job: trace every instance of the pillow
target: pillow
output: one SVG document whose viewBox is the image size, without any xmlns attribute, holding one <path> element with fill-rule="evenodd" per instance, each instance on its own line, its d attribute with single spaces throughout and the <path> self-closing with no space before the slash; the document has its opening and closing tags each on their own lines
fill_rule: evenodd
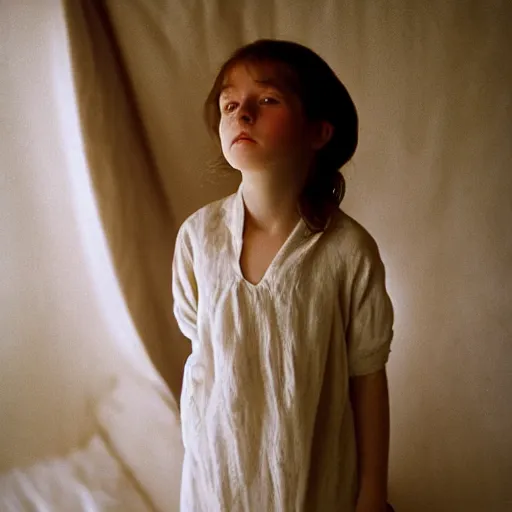
<svg viewBox="0 0 512 512">
<path fill-rule="evenodd" d="M 168 512 L 179 511 L 179 506 L 183 450 L 179 412 L 172 395 L 159 389 L 155 383 L 141 377 L 129 376 L 120 378 L 112 391 L 102 398 L 96 408 L 96 415 L 99 427 L 113 449 L 152 502 L 157 511 Z"/>
</svg>

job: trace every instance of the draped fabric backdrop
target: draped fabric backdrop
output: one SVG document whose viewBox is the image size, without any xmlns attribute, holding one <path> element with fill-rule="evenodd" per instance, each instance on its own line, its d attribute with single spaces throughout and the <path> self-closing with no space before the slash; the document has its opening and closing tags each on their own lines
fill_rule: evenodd
<svg viewBox="0 0 512 512">
<path fill-rule="evenodd" d="M 171 199 L 164 175 L 155 155 L 149 120 L 144 119 L 139 109 L 139 96 L 132 73 L 126 67 L 121 46 L 117 40 L 111 17 L 102 2 L 77 2 L 73 0 L 67 3 L 67 17 L 75 82 L 85 148 L 98 205 L 117 273 L 125 299 L 139 334 L 155 366 L 177 395 L 179 390 L 185 356 L 175 362 L 176 353 L 187 343 L 179 335 L 172 315 L 172 297 L 170 291 L 171 265 L 176 224 L 170 205 Z"/>
<path fill-rule="evenodd" d="M 361 1 L 236 0 L 183 2 L 175 0 L 78 0 L 26 2 L 0 2 L 2 45 L 10 54 L 1 109 L 0 241 L 2 365 L 0 372 L 0 462 L 5 468 L 47 452 L 63 451 L 84 436 L 88 426 L 87 400 L 116 373 L 142 372 L 179 394 L 182 366 L 190 348 L 173 323 L 170 275 L 174 237 L 181 222 L 198 207 L 235 189 L 239 178 L 209 168 L 217 153 L 202 124 L 202 103 L 220 65 L 234 48 L 263 36 L 290 39 L 310 46 L 328 61 L 351 92 L 360 114 L 360 145 L 353 161 L 346 167 L 347 197 L 341 206 L 369 229 L 381 247 L 396 313 L 395 337 L 389 366 L 392 420 L 390 498 L 397 511 L 506 511 L 512 504 L 512 415 L 507 392 L 511 389 L 512 193 L 512 65 L 510 60 L 512 3 L 505 0 Z"/>
</svg>

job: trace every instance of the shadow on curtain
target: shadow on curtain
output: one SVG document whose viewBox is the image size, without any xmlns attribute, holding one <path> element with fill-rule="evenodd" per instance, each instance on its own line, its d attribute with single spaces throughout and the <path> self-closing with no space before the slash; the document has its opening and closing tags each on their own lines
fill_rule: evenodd
<svg viewBox="0 0 512 512">
<path fill-rule="evenodd" d="M 136 328 L 152 362 L 178 400 L 180 392 L 183 366 L 190 350 L 188 343 L 179 332 L 172 313 L 171 270 L 173 248 L 177 226 L 172 217 L 169 201 L 151 151 L 140 116 L 128 73 L 125 69 L 108 12 L 102 3 L 66 1 L 64 5 L 69 37 L 78 105 L 85 149 L 99 210 L 122 291 Z"/>
</svg>

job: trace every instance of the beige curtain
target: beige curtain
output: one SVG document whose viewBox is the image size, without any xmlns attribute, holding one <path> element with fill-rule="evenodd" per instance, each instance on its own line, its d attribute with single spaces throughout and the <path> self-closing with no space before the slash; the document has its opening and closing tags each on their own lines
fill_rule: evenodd
<svg viewBox="0 0 512 512">
<path fill-rule="evenodd" d="M 172 312 L 172 299 L 170 287 L 173 246 L 177 226 L 169 206 L 169 196 L 161 169 L 155 159 L 146 127 L 140 115 L 131 76 L 126 68 L 106 4 L 102 2 L 72 0 L 65 3 L 71 48 L 74 75 L 85 148 L 99 209 L 121 287 L 133 320 L 150 358 L 176 397 L 179 397 L 183 364 L 189 351 L 189 344 L 178 331 Z"/>
<path fill-rule="evenodd" d="M 379 243 L 388 272 L 389 287 L 396 309 L 396 335 L 388 368 L 391 394 L 392 430 L 390 489 L 392 500 L 398 511 L 506 511 L 511 501 L 512 414 L 507 391 L 512 388 L 511 358 L 512 222 L 512 144 L 512 68 L 510 60 L 512 5 L 509 1 L 406 0 L 376 1 L 237 0 L 188 2 L 173 0 L 65 1 L 83 134 L 98 204 L 125 299 L 144 344 L 154 364 L 176 394 L 180 386 L 181 368 L 189 347 L 177 333 L 171 312 L 170 270 L 174 236 L 178 226 L 194 209 L 234 189 L 237 178 L 208 172 L 207 166 L 216 153 L 201 122 L 201 104 L 219 66 L 233 48 L 262 36 L 292 39 L 315 48 L 343 79 L 354 98 L 361 120 L 360 147 L 346 171 L 347 195 L 342 207 L 369 228 Z"/>
</svg>

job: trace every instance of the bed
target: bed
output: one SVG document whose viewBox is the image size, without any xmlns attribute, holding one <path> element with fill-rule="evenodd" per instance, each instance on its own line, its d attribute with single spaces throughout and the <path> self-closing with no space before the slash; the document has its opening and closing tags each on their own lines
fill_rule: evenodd
<svg viewBox="0 0 512 512">
<path fill-rule="evenodd" d="M 5 512 L 35 511 L 48 512 L 58 511 L 73 512 L 77 511 L 170 512 L 179 511 L 179 493 L 182 457 L 182 448 L 178 412 L 172 398 L 150 383 L 141 379 L 127 378 L 116 382 L 115 386 L 99 400 L 94 408 L 96 430 L 83 446 L 77 447 L 65 456 L 41 460 L 28 467 L 14 468 L 0 476 L 0 511 Z"/>
</svg>

